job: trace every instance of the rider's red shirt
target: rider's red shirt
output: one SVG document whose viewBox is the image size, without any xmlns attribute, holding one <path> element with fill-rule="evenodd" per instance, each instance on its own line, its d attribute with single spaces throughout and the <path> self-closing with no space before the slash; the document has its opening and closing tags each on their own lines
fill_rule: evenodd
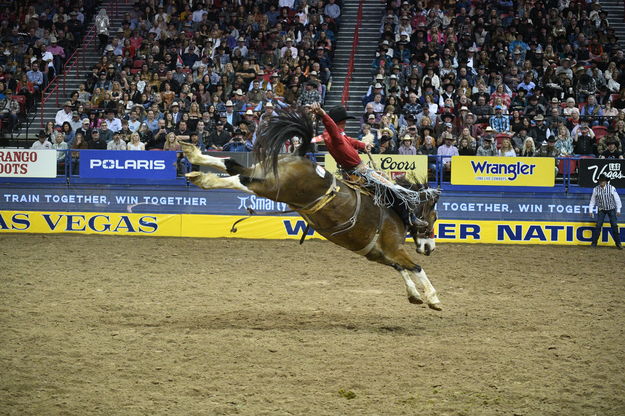
<svg viewBox="0 0 625 416">
<path fill-rule="evenodd" d="M 322 120 L 326 130 L 322 135 L 328 151 L 338 164 L 344 169 L 352 169 L 361 163 L 361 159 L 358 154 L 358 150 L 365 150 L 366 144 L 360 141 L 349 137 L 339 128 L 328 114 L 324 114 Z"/>
</svg>

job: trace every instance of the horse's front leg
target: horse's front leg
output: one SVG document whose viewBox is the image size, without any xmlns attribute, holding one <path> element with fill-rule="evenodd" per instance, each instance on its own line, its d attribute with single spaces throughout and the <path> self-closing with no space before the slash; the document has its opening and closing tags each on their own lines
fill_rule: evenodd
<svg viewBox="0 0 625 416">
<path fill-rule="evenodd" d="M 442 310 L 441 303 L 438 297 L 435 289 L 429 280 L 424 270 L 420 266 L 416 266 L 411 272 L 418 278 L 424 289 L 424 294 L 426 303 L 431 309 L 438 310 Z"/>
<path fill-rule="evenodd" d="M 405 283 L 406 288 L 409 302 L 415 304 L 422 304 L 423 302 L 422 298 L 415 285 L 411 278 L 409 270 L 404 269 L 397 269 L 403 278 Z"/>
<path fill-rule="evenodd" d="M 250 193 L 254 193 L 251 190 L 241 183 L 238 175 L 227 177 L 220 177 L 212 173 L 204 173 L 195 171 L 186 174 L 186 176 L 190 182 L 203 189 L 234 189 Z"/>
<path fill-rule="evenodd" d="M 218 158 L 211 156 L 203 154 L 198 147 L 191 143 L 180 141 L 181 146 L 184 153 L 186 157 L 189 161 L 192 164 L 204 166 L 209 166 L 227 173 L 227 168 L 225 162 L 226 158 Z"/>
</svg>

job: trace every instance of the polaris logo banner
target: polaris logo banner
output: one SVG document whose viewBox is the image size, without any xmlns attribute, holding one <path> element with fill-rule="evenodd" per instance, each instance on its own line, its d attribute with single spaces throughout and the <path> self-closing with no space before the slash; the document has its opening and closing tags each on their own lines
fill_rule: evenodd
<svg viewBox="0 0 625 416">
<path fill-rule="evenodd" d="M 177 170 L 177 154 L 173 151 L 156 151 L 154 152 L 142 151 L 89 150 L 80 152 L 80 177 L 85 178 L 143 179 L 160 180 L 176 179 Z"/>
</svg>

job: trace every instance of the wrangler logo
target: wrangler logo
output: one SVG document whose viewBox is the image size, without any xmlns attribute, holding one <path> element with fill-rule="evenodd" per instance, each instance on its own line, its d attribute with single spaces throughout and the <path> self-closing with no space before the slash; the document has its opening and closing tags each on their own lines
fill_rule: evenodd
<svg viewBox="0 0 625 416">
<path fill-rule="evenodd" d="M 476 162 L 478 161 L 471 161 L 471 165 L 475 174 L 480 175 L 486 174 L 489 175 L 505 175 L 507 180 L 513 181 L 520 175 L 533 175 L 536 167 L 536 164 L 527 164 L 519 161 L 512 163 L 493 163 L 486 161 Z"/>
</svg>

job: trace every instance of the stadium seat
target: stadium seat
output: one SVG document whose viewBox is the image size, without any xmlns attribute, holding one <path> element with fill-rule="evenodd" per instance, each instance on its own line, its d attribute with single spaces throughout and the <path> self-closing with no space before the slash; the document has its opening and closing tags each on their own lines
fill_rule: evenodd
<svg viewBox="0 0 625 416">
<path fill-rule="evenodd" d="M 495 136 L 496 145 L 497 149 L 500 149 L 504 138 L 509 138 L 509 135 L 502 133 L 500 133 Z"/>
<path fill-rule="evenodd" d="M 574 174 L 577 168 L 577 160 L 575 159 L 569 158 L 571 159 L 566 158 L 568 159 L 560 159 L 558 162 L 558 170 L 559 174 L 563 175 L 568 174 Z"/>
</svg>

